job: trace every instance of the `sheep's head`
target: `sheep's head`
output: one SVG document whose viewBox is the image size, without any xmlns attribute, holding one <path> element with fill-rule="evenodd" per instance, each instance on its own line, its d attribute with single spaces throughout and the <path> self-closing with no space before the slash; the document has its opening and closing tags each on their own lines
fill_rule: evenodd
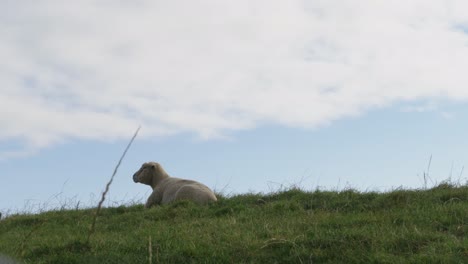
<svg viewBox="0 0 468 264">
<path fill-rule="evenodd" d="M 167 177 L 167 175 L 160 164 L 155 162 L 145 162 L 138 171 L 134 173 L 133 178 L 134 182 L 136 183 L 140 183 L 152 186 L 156 182 L 154 181 L 158 181 L 163 178 Z M 157 177 L 155 178 L 153 180 L 153 177 Z"/>
</svg>

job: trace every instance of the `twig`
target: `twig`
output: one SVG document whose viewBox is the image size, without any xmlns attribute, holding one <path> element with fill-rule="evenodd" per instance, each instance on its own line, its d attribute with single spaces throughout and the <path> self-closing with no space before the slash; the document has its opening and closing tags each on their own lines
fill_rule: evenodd
<svg viewBox="0 0 468 264">
<path fill-rule="evenodd" d="M 149 255 L 149 264 L 152 264 L 152 245 L 151 236 L 149 236 L 149 243 L 148 247 Z"/>
<path fill-rule="evenodd" d="M 103 202 L 105 201 L 105 197 L 114 178 L 121 163 L 127 152 L 137 135 L 141 127 L 142 126 L 139 126 L 127 146 L 119 160 L 109 181 L 106 185 L 105 191 L 102 194 L 102 196 L 94 215 L 92 224 L 89 231 L 87 239 L 87 243 L 89 243 L 91 235 L 95 232 L 95 226 L 96 220 L 102 207 Z"/>
</svg>

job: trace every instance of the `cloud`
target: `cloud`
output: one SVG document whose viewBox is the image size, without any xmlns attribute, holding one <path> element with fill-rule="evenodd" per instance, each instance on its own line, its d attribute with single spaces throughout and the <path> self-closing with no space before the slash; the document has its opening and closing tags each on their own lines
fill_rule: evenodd
<svg viewBox="0 0 468 264">
<path fill-rule="evenodd" d="M 428 99 L 467 100 L 468 66 L 468 5 L 463 1 L 361 1 L 359 5 L 354 1 L 269 1 L 265 0 L 222 2 L 212 0 L 196 1 L 76 1 L 72 3 L 50 0 L 34 1 L 8 1 L 0 11 L 0 142 L 20 141 L 23 147 L 4 152 L 19 153 L 29 149 L 38 149 L 71 139 L 111 140 L 126 137 L 141 123 L 143 136 L 163 136 L 179 133 L 192 133 L 204 138 L 223 136 L 228 131 L 253 128 L 264 123 L 273 123 L 287 126 L 314 127 L 397 102 Z"/>
</svg>

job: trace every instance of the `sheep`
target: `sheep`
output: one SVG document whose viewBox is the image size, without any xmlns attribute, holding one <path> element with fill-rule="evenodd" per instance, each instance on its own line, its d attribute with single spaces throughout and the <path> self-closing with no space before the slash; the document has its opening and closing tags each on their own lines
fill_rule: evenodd
<svg viewBox="0 0 468 264">
<path fill-rule="evenodd" d="M 145 205 L 145 208 L 149 208 L 155 205 L 163 205 L 178 200 L 191 200 L 198 204 L 202 205 L 217 201 L 217 199 L 213 191 L 203 184 L 195 181 L 171 177 L 166 172 L 159 163 L 153 162 L 146 162 L 141 167 L 133 176 L 133 181 L 136 183 L 140 183 L 148 185 L 152 187 L 153 191 L 149 197 Z"/>
</svg>

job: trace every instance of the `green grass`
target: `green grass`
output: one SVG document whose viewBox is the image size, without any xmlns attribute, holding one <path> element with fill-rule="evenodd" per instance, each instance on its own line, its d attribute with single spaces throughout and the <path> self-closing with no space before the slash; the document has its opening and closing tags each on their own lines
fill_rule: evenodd
<svg viewBox="0 0 468 264">
<path fill-rule="evenodd" d="M 142 205 L 111 208 L 103 208 L 96 224 L 96 230 L 88 244 L 86 240 L 93 215 L 93 210 L 68 210 L 47 212 L 36 215 L 13 215 L 0 222 L 0 252 L 26 263 L 344 263 L 468 263 L 468 186 L 453 186 L 448 183 L 428 190 L 397 190 L 387 193 L 359 192 L 352 190 L 336 192 L 319 190 L 310 192 L 294 189 L 268 194 L 246 194 L 227 198 L 221 196 L 218 202 L 209 206 L 198 206 L 186 201 L 145 210 Z"/>
</svg>

